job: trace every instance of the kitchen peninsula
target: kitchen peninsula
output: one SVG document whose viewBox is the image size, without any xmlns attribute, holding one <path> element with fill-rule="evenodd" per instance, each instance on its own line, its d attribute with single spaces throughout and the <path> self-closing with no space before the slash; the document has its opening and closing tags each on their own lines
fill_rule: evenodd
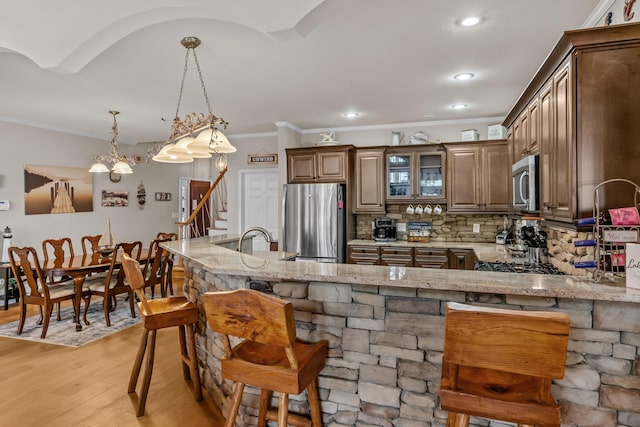
<svg viewBox="0 0 640 427">
<path fill-rule="evenodd" d="M 565 378 L 554 383 L 553 392 L 562 405 L 563 425 L 582 426 L 638 426 L 640 419 L 640 292 L 625 288 L 594 283 L 582 277 L 466 271 L 267 260 L 216 246 L 210 237 L 162 244 L 181 258 L 185 269 L 185 293 L 202 308 L 201 295 L 206 292 L 250 287 L 270 291 L 294 304 L 298 338 L 307 340 L 329 339 L 329 358 L 318 382 L 324 423 L 411 426 L 445 425 L 447 416 L 439 407 L 438 397 L 444 325 L 444 304 L 449 301 L 533 310 L 563 311 L 571 316 L 572 330 Z M 207 328 L 203 312 L 198 328 L 197 343 L 204 368 L 202 378 L 207 391 L 226 414 L 232 386 L 222 380 L 219 360 L 223 353 L 220 338 Z M 239 419 L 242 425 L 255 425 L 259 395 L 244 399 Z M 305 400 L 291 399 L 291 410 L 305 412 Z"/>
</svg>

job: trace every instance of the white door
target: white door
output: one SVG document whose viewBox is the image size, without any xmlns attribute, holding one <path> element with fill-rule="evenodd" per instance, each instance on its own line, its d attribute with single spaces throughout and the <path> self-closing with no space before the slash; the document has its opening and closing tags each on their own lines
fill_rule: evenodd
<svg viewBox="0 0 640 427">
<path fill-rule="evenodd" d="M 276 169 L 263 169 L 257 170 L 239 170 L 240 176 L 240 220 L 239 220 L 241 232 L 251 227 L 262 227 L 269 231 L 272 235 L 274 240 L 278 240 L 278 174 Z M 263 251 L 269 251 L 269 245 L 260 233 L 255 233 L 256 237 L 253 240 L 253 246 L 254 250 Z"/>
</svg>

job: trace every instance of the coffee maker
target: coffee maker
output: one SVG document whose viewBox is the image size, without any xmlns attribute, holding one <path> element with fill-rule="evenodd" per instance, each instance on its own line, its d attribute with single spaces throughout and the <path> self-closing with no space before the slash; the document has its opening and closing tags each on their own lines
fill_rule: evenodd
<svg viewBox="0 0 640 427">
<path fill-rule="evenodd" d="M 373 236 L 374 240 L 383 242 L 387 242 L 396 241 L 396 220 L 388 218 L 376 218 L 374 222 L 374 231 Z"/>
</svg>

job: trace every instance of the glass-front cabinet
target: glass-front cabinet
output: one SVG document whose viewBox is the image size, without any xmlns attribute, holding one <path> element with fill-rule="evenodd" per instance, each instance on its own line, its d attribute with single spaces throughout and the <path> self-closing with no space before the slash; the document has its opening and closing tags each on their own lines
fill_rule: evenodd
<svg viewBox="0 0 640 427">
<path fill-rule="evenodd" d="M 424 146 L 387 150 L 386 160 L 387 182 L 387 201 L 428 201 L 440 203 L 445 202 L 446 195 L 445 186 L 445 151 L 438 151 L 439 146 L 426 148 Z"/>
</svg>

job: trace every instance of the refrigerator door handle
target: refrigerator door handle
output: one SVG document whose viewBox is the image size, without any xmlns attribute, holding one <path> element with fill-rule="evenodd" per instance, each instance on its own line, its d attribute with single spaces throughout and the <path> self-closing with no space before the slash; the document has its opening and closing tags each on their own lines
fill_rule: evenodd
<svg viewBox="0 0 640 427">
<path fill-rule="evenodd" d="M 284 251 L 286 251 L 286 225 L 285 227 L 286 221 L 286 212 L 287 190 L 287 186 L 286 183 L 283 187 L 282 206 L 282 213 L 283 211 L 281 226 L 282 237 L 283 246 L 282 246 Z"/>
</svg>

